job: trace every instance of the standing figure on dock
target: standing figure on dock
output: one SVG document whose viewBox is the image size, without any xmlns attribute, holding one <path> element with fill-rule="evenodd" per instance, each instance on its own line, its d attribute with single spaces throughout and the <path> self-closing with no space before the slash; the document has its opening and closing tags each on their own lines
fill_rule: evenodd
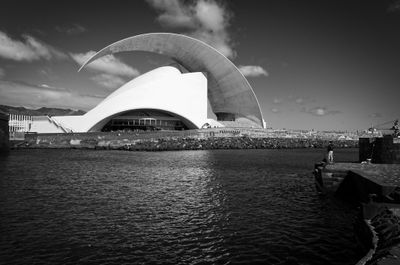
<svg viewBox="0 0 400 265">
<path fill-rule="evenodd" d="M 328 163 L 333 163 L 333 145 L 332 141 L 329 141 L 328 148 L 327 146 L 328 158 Z"/>
</svg>

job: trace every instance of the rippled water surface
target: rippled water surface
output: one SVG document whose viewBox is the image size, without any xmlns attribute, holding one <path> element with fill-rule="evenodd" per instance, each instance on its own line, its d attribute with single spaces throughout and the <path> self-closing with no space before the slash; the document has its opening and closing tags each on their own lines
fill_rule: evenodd
<svg viewBox="0 0 400 265">
<path fill-rule="evenodd" d="M 295 150 L 224 150 L 202 151 L 145 152 L 64 150 L 16 150 L 0 161 L 0 264 L 146 264 L 249 263 L 276 264 L 354 264 L 363 254 L 357 246 L 353 230 L 355 214 L 354 210 L 340 202 L 321 197 L 315 191 L 312 174 L 313 164 L 323 156 L 324 150 L 299 149 Z M 357 160 L 357 149 L 335 151 L 336 159 L 352 161 Z"/>
</svg>

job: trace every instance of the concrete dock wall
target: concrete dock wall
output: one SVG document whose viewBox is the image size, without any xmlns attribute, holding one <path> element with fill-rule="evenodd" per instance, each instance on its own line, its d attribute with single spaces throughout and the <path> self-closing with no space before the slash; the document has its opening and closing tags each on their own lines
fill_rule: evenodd
<svg viewBox="0 0 400 265">
<path fill-rule="evenodd" d="M 367 159 L 371 159 L 372 163 L 400 164 L 400 138 L 395 138 L 389 135 L 388 136 L 371 138 L 360 138 L 359 143 L 359 149 L 360 147 L 359 156 L 360 161 L 366 161 Z"/>
</svg>

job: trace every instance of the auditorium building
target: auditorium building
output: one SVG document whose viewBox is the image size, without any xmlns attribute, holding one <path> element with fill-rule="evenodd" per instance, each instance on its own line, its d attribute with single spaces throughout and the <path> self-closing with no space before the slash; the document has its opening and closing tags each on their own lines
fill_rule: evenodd
<svg viewBox="0 0 400 265">
<path fill-rule="evenodd" d="M 172 65 L 159 67 L 133 79 L 116 90 L 86 114 L 79 116 L 57 116 L 33 119 L 30 128 L 30 132 L 44 133 L 117 131 L 122 130 L 178 130 L 197 129 L 209 127 L 246 127 L 261 128 L 265 127 L 264 122 L 258 101 L 254 92 L 247 80 L 235 65 L 221 53 L 207 44 L 196 39 L 179 34 L 165 33 L 150 33 L 135 36 L 118 41 L 102 49 L 83 64 L 79 71 L 83 70 L 87 65 L 104 56 L 121 52 L 145 51 L 167 56 L 176 62 Z M 212 114 L 208 113 L 211 108 Z"/>
</svg>

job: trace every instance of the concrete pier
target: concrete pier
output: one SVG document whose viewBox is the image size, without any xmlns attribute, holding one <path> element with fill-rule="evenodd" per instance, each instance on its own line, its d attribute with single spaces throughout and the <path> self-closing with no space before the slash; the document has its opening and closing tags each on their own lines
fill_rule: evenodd
<svg viewBox="0 0 400 265">
<path fill-rule="evenodd" d="M 374 194 L 374 200 L 377 201 L 390 203 L 392 201 L 396 198 L 398 198 L 400 204 L 400 194 L 396 194 L 400 189 L 400 165 L 394 164 L 373 164 L 363 163 L 365 164 L 357 163 L 336 163 L 334 164 L 330 164 L 325 167 L 323 174 L 332 173 L 332 177 L 339 174 L 340 171 L 342 176 L 344 176 L 343 181 L 340 182 L 336 194 L 342 197 L 361 202 L 366 203 L 371 200 L 369 194 Z M 394 196 L 391 200 L 390 198 Z"/>
<path fill-rule="evenodd" d="M 8 152 L 10 146 L 9 145 L 9 136 L 8 123 L 9 119 L 8 115 L 1 112 L 0 113 L 0 153 L 4 153 Z"/>
<path fill-rule="evenodd" d="M 384 137 L 362 138 L 359 139 L 359 161 L 366 161 L 370 159 L 372 163 L 400 164 L 400 138 L 396 137 L 392 135 L 385 135 Z"/>
</svg>

